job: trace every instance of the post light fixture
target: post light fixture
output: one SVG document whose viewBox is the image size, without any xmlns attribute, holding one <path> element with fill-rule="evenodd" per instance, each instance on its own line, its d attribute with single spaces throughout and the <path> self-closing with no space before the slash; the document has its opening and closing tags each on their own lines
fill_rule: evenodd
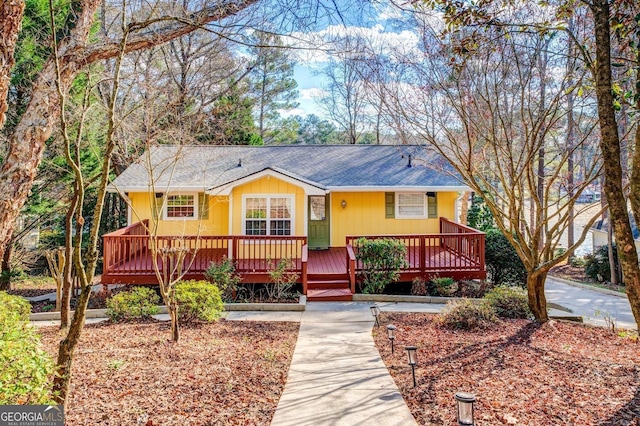
<svg viewBox="0 0 640 426">
<path fill-rule="evenodd" d="M 406 346 L 405 349 L 407 351 L 408 359 L 408 363 L 411 367 L 412 371 L 412 375 L 414 388 L 416 387 L 415 368 L 416 362 L 417 364 L 417 347 L 413 346 Z"/>
<path fill-rule="evenodd" d="M 460 426 L 474 426 L 474 404 L 477 398 L 473 394 L 466 392 L 458 392 L 455 394 L 455 398 L 457 406 L 457 419 Z"/>
<path fill-rule="evenodd" d="M 394 325 L 390 324 L 388 326 L 387 324 L 388 339 L 390 340 L 391 346 L 391 350 L 393 354 L 394 352 L 394 342 L 396 330 L 396 328 Z"/>
<path fill-rule="evenodd" d="M 343 199 L 340 204 L 341 204 L 341 206 L 343 209 L 346 208 L 347 204 L 346 200 Z"/>
<path fill-rule="evenodd" d="M 378 305 L 373 305 L 370 307 L 372 315 L 375 319 L 376 326 L 380 327 L 379 326 L 379 322 L 378 317 L 380 313 L 380 309 L 376 306 Z"/>
</svg>

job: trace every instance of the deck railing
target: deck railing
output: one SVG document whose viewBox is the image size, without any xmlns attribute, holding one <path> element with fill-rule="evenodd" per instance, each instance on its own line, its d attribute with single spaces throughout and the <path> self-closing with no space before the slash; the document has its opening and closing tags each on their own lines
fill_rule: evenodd
<svg viewBox="0 0 640 426">
<path fill-rule="evenodd" d="M 292 260 L 292 271 L 302 275 L 303 269 L 303 248 L 307 242 L 307 238 L 302 236 L 148 236 L 146 224 L 137 223 L 126 228 L 104 235 L 104 260 L 103 275 L 155 275 L 152 257 L 154 244 L 157 249 L 182 247 L 188 250 L 184 266 L 189 274 L 203 274 L 212 262 L 220 261 L 224 256 L 235 261 L 237 272 L 243 274 L 265 274 L 282 259 Z"/>
<path fill-rule="evenodd" d="M 422 275 L 439 271 L 484 271 L 485 267 L 484 251 L 485 247 L 485 234 L 469 227 L 452 222 L 440 217 L 440 234 L 389 235 L 346 236 L 347 247 L 351 246 L 357 258 L 358 248 L 358 240 L 363 237 L 371 240 L 389 238 L 400 241 L 407 249 L 406 265 L 400 269 L 400 273 L 418 273 Z M 361 261 L 357 260 L 355 269 L 359 271 L 363 269 Z"/>
</svg>

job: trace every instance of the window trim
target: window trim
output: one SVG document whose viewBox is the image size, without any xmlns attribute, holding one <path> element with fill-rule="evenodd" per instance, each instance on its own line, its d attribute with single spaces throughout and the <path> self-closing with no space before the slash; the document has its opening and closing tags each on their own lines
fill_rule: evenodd
<svg viewBox="0 0 640 426">
<path fill-rule="evenodd" d="M 295 235 L 295 194 L 243 194 L 242 197 L 241 225 L 242 235 L 247 235 L 246 230 L 246 221 L 251 218 L 246 217 L 247 198 L 267 198 L 267 217 L 265 218 L 267 225 L 266 229 L 268 234 L 264 235 L 251 235 L 254 236 L 278 236 L 282 237 L 293 236 Z M 272 221 L 270 214 L 271 198 L 285 198 L 289 200 L 290 208 L 290 227 L 291 231 L 290 235 L 270 235 L 270 222 Z M 281 219 L 272 219 L 275 220 L 284 220 L 280 218 Z"/>
<path fill-rule="evenodd" d="M 199 220 L 199 194 L 196 192 L 174 192 L 172 193 L 167 193 L 163 194 L 164 199 L 163 202 L 163 220 L 170 221 L 190 221 Z M 194 213 L 192 217 L 171 217 L 168 215 L 169 201 L 170 196 L 192 196 L 194 203 Z"/>
<path fill-rule="evenodd" d="M 395 219 L 428 219 L 428 202 L 427 197 L 424 192 L 395 192 Z M 423 215 L 408 215 L 400 213 L 400 195 L 421 195 L 423 203 L 422 205 L 423 209 Z"/>
</svg>

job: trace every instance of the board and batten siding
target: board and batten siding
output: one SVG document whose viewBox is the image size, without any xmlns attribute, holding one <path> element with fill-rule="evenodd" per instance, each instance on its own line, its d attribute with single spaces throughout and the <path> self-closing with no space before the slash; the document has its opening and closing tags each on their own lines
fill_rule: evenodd
<svg viewBox="0 0 640 426">
<path fill-rule="evenodd" d="M 158 225 L 158 230 L 157 235 L 164 236 L 205 235 L 225 235 L 229 234 L 229 217 L 228 210 L 229 202 L 228 197 L 208 196 L 208 214 L 202 220 L 181 219 L 164 220 L 161 215 Z M 131 216 L 132 224 L 148 218 L 152 224 L 152 205 L 157 202 L 154 193 L 129 193 L 132 211 Z"/>
<path fill-rule="evenodd" d="M 293 217 L 293 224 L 292 235 L 301 236 L 307 235 L 306 224 L 306 214 L 307 198 L 304 189 L 272 176 L 266 176 L 259 179 L 235 187 L 232 191 L 232 225 L 231 230 L 233 235 L 243 235 L 243 195 L 268 196 L 279 195 L 277 194 L 294 196 Z"/>
<path fill-rule="evenodd" d="M 274 195 L 281 194 L 294 196 L 294 212 L 293 235 L 302 236 L 307 235 L 307 197 L 303 188 L 271 176 L 267 176 L 234 188 L 231 197 L 210 195 L 208 199 L 208 214 L 205 220 L 160 220 L 158 227 L 158 235 L 163 236 L 200 235 L 241 235 L 243 228 L 243 195 Z M 344 247 L 346 235 L 416 234 L 439 233 L 439 218 L 421 219 L 407 219 L 387 218 L 385 192 L 334 192 L 330 194 L 331 224 L 331 247 Z M 128 193 L 132 206 L 132 222 L 138 222 L 144 219 L 151 219 L 152 213 L 151 205 L 157 201 L 154 193 Z M 455 208 L 458 192 L 437 192 L 437 216 L 455 220 Z M 347 203 L 346 208 L 341 208 L 342 199 Z"/>
<path fill-rule="evenodd" d="M 414 234 L 424 234 L 439 233 L 439 217 L 444 217 L 451 220 L 455 220 L 455 208 L 458 192 L 437 192 L 437 217 L 428 219 L 400 219 L 387 217 L 387 206 L 385 192 L 365 192 L 361 193 L 347 192 L 332 192 L 331 197 L 331 246 L 344 246 L 346 235 Z M 341 207 L 342 199 L 347 203 L 345 208 Z"/>
</svg>

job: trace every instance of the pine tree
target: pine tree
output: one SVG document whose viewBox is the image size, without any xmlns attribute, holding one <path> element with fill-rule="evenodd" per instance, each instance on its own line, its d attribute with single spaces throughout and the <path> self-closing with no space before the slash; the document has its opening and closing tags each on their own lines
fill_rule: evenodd
<svg viewBox="0 0 640 426">
<path fill-rule="evenodd" d="M 279 116 L 279 111 L 296 108 L 299 104 L 294 100 L 298 97 L 297 83 L 293 76 L 295 63 L 291 58 L 290 54 L 283 45 L 280 36 L 264 32 L 257 32 L 254 38 L 251 53 L 254 58 L 251 68 L 250 77 L 250 92 L 255 101 L 258 128 L 260 136 L 264 141 L 269 121 L 276 120 Z"/>
</svg>

